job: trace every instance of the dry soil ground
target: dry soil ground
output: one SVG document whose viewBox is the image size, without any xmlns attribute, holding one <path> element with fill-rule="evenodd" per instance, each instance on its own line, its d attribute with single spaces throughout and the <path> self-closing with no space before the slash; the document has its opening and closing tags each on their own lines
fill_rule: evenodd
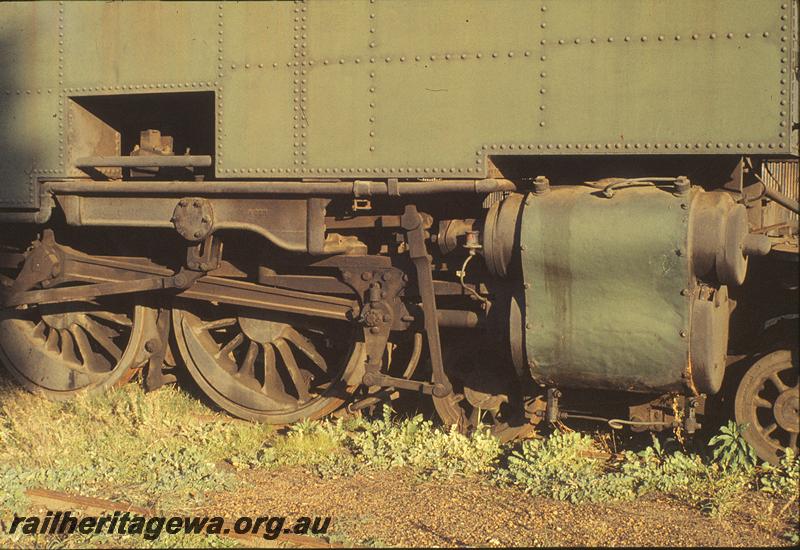
<svg viewBox="0 0 800 550">
<path fill-rule="evenodd" d="M 798 509 L 795 502 L 781 513 L 778 505 L 766 496 L 751 493 L 726 518 L 711 518 L 688 506 L 662 497 L 645 497 L 632 502 L 576 505 L 527 495 L 518 490 L 499 488 L 475 480 L 421 481 L 406 472 L 397 471 L 326 480 L 297 468 L 248 475 L 249 489 L 232 494 L 222 493 L 211 495 L 202 510 L 210 514 L 224 512 L 229 516 L 278 514 L 290 516 L 305 515 L 332 516 L 331 541 L 346 545 L 435 546 L 790 546 L 783 534 L 796 528 Z"/>
</svg>

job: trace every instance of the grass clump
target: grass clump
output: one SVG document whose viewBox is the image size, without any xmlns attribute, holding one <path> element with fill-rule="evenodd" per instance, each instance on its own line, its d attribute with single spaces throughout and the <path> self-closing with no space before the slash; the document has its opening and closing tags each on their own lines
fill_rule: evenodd
<svg viewBox="0 0 800 550">
<path fill-rule="evenodd" d="M 425 477 L 451 477 L 455 475 L 475 475 L 488 473 L 493 470 L 496 460 L 502 451 L 499 441 L 484 428 L 477 429 L 469 435 L 460 434 L 452 428 L 447 431 L 435 428 L 432 422 L 424 419 L 419 415 L 398 422 L 391 418 L 392 410 L 384 406 L 383 417 L 366 424 L 350 438 L 349 445 L 356 457 L 368 466 L 379 469 L 388 469 L 394 467 L 409 467 Z"/>
<path fill-rule="evenodd" d="M 183 509 L 199 502 L 204 492 L 232 488 L 238 481 L 224 463 L 255 455 L 265 439 L 273 436 L 272 430 L 263 425 L 229 421 L 218 415 L 209 416 L 207 407 L 176 388 L 166 387 L 152 394 L 145 394 L 139 386 L 130 385 L 97 397 L 82 396 L 68 402 L 51 402 L 12 387 L 2 388 L 4 396 L 0 412 L 0 507 L 7 510 L 23 510 L 27 504 L 24 489 L 40 487 L 90 496 L 120 497 L 129 502 L 164 510 Z"/>
<path fill-rule="evenodd" d="M 422 478 L 449 478 L 457 475 L 468 476 L 490 473 L 502 449 L 498 441 L 485 430 L 477 430 L 470 435 L 464 435 L 452 430 L 446 431 L 438 428 L 420 415 L 405 419 L 393 418 L 392 408 L 384 407 L 382 417 L 371 421 L 358 418 L 337 421 L 305 422 L 290 427 L 286 437 L 262 449 L 254 465 L 270 467 L 303 465 L 310 468 L 323 477 L 334 477 L 353 474 L 361 470 L 386 470 L 397 467 L 407 467 Z"/>
<path fill-rule="evenodd" d="M 496 472 L 498 480 L 521 488 L 527 492 L 556 499 L 575 503 L 584 502 L 598 502 L 621 498 L 632 498 L 635 494 L 633 481 L 620 476 L 606 475 L 606 462 L 596 456 L 600 451 L 595 440 L 587 435 L 576 432 L 556 432 L 546 439 L 534 439 L 524 441 L 507 456 L 507 467 Z"/>
<path fill-rule="evenodd" d="M 604 456 L 596 440 L 586 434 L 557 432 L 543 440 L 528 440 L 518 444 L 507 456 L 507 466 L 496 471 L 495 477 L 502 483 L 516 486 L 530 493 L 575 503 L 630 500 L 649 493 L 658 492 L 694 506 L 711 515 L 724 515 L 732 509 L 744 491 L 758 489 L 783 498 L 796 498 L 800 478 L 800 460 L 789 449 L 779 466 L 756 465 L 754 451 L 741 436 L 741 430 L 731 422 L 709 441 L 715 447 L 710 458 L 677 450 L 668 453 L 654 435 L 652 444 L 640 452 L 626 451 L 612 461 Z"/>
</svg>

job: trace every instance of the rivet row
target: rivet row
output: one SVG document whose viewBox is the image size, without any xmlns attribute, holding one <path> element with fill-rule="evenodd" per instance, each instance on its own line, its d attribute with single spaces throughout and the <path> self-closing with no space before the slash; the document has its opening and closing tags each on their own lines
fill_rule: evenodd
<svg viewBox="0 0 800 550">
<path fill-rule="evenodd" d="M 106 91 L 110 92 L 123 90 L 130 91 L 141 90 L 164 89 L 201 88 L 213 88 L 219 84 L 218 81 L 213 82 L 209 81 L 204 82 L 199 81 L 195 82 L 159 83 L 130 84 L 107 86 L 91 86 L 68 88 L 62 88 L 65 93 L 90 92 L 101 92 Z"/>
<path fill-rule="evenodd" d="M 216 94 L 217 105 L 216 120 L 216 125 L 217 129 L 215 149 L 215 163 L 219 169 L 225 164 L 225 153 L 223 145 L 223 139 L 225 135 L 225 129 L 223 113 L 222 86 L 217 85 Z M 225 37 L 224 29 L 225 9 L 224 1 L 217 4 L 217 14 L 219 29 L 217 32 L 217 51 L 219 64 L 217 66 L 217 77 L 221 80 L 225 75 L 224 67 L 222 63 L 225 57 L 225 49 L 223 40 Z"/>
<path fill-rule="evenodd" d="M 369 74 L 369 115 L 368 119 L 369 123 L 369 133 L 368 148 L 371 154 L 376 151 L 376 139 L 375 141 L 376 131 L 375 125 L 376 117 L 376 72 L 372 69 Z M 370 44 L 370 48 L 375 48 L 377 44 L 377 37 L 376 33 L 377 27 L 377 14 L 374 10 L 370 10 L 369 16 L 370 22 L 370 31 L 372 35 Z M 388 56 L 384 59 L 384 63 L 391 63 L 392 58 Z M 400 56 L 399 60 L 403 64 L 406 60 L 406 56 Z M 355 58 L 355 63 L 360 63 L 359 58 Z M 371 57 L 370 62 L 374 63 L 375 59 Z M 340 64 L 344 61 L 340 59 Z"/>
<path fill-rule="evenodd" d="M 782 143 L 723 143 L 715 143 L 711 142 L 703 143 L 616 143 L 559 143 L 517 144 L 483 144 L 480 150 L 476 151 L 476 155 L 481 156 L 487 152 L 498 151 L 513 151 L 553 149 L 599 150 L 606 149 L 646 149 L 722 149 L 745 148 L 773 149 L 786 145 Z"/>
<path fill-rule="evenodd" d="M 552 40 L 544 39 L 539 40 L 540 45 L 545 45 L 549 44 L 566 45 L 572 44 L 579 45 L 587 43 L 592 44 L 596 44 L 600 42 L 614 43 L 619 39 L 627 43 L 645 43 L 649 42 L 651 37 L 647 35 L 640 35 L 636 36 L 626 35 L 622 37 L 609 36 L 605 38 L 593 36 L 586 40 L 581 37 L 571 38 L 561 38 Z M 713 40 L 719 37 L 716 32 L 712 32 L 707 35 L 701 35 L 697 32 L 690 35 L 691 40 L 698 40 L 704 37 Z M 663 34 L 659 34 L 654 37 L 659 42 L 665 42 L 668 37 Z M 734 39 L 737 35 L 732 32 L 727 32 L 723 36 L 728 39 Z M 677 41 L 681 41 L 683 37 L 679 34 L 672 35 L 672 40 Z M 746 32 L 742 35 L 748 39 L 752 37 L 754 33 Z M 766 38 L 769 37 L 769 32 L 765 32 L 761 35 Z"/>
<path fill-rule="evenodd" d="M 254 174 L 263 173 L 282 174 L 299 173 L 334 174 L 338 173 L 345 174 L 403 174 L 412 175 L 417 174 L 434 175 L 438 174 L 477 173 L 481 171 L 477 168 L 450 167 L 448 168 L 415 168 L 411 167 L 407 168 L 388 168 L 384 167 L 378 168 L 368 168 L 364 167 L 352 168 L 273 168 L 227 168 L 219 170 L 221 173 L 232 174 Z"/>
<path fill-rule="evenodd" d="M 293 116 L 293 163 L 297 172 L 307 164 L 307 150 L 306 146 L 307 122 L 307 89 L 306 66 L 314 64 L 305 60 L 307 56 L 307 35 L 303 32 L 308 14 L 306 4 L 301 0 L 295 0 L 294 14 L 295 32 L 293 40 L 294 57 L 304 61 L 296 61 L 292 64 L 294 77 L 293 82 L 293 102 L 295 114 Z"/>
</svg>

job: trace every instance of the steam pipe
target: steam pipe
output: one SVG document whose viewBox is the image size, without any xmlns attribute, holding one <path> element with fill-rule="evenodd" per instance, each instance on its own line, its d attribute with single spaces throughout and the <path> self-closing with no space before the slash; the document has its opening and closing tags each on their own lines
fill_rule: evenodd
<svg viewBox="0 0 800 550">
<path fill-rule="evenodd" d="M 141 156 L 93 156 L 80 158 L 75 162 L 75 166 L 79 168 L 96 167 L 121 167 L 125 168 L 176 167 L 207 167 L 212 165 L 212 157 L 207 155 L 143 155 Z"/>
<path fill-rule="evenodd" d="M 779 191 L 764 184 L 765 190 L 765 195 L 775 202 L 795 213 L 795 214 L 800 213 L 800 209 L 798 201 L 787 196 Z"/>
<path fill-rule="evenodd" d="M 202 182 L 184 181 L 102 181 L 60 180 L 45 183 L 46 188 L 56 194 L 99 195 L 122 195 L 139 194 L 164 195 L 211 195 L 240 194 L 251 195 L 272 194 L 295 195 L 348 195 L 357 197 L 386 196 L 390 194 L 389 184 L 385 181 L 316 181 L 312 182 L 290 181 L 206 181 Z M 517 191 L 517 185 L 510 180 L 502 179 L 462 180 L 406 181 L 396 183 L 397 193 L 401 195 L 423 195 L 443 193 L 472 193 L 481 194 L 502 191 Z"/>
</svg>

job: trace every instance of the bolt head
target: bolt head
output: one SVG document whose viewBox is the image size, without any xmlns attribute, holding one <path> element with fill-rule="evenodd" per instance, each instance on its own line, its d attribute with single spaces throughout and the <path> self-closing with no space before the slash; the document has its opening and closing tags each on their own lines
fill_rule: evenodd
<svg viewBox="0 0 800 550">
<path fill-rule="evenodd" d="M 373 276 L 371 272 L 363 272 L 361 275 L 362 280 L 367 281 L 373 278 L 371 277 Z"/>
</svg>

